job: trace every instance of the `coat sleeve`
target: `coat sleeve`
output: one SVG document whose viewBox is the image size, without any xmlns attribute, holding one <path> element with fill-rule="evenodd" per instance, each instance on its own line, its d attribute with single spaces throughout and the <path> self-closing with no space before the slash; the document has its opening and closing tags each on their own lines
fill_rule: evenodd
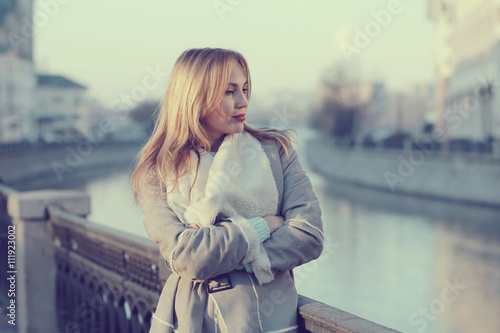
<svg viewBox="0 0 500 333">
<path fill-rule="evenodd" d="M 246 236 L 239 226 L 228 220 L 221 221 L 214 225 L 197 229 L 187 229 L 167 203 L 166 193 L 161 191 L 157 177 L 150 174 L 139 199 L 145 217 L 144 226 L 149 237 L 158 244 L 162 256 L 165 260 L 168 268 L 183 277 L 195 280 L 205 280 L 226 272 L 232 271 L 246 256 L 248 248 Z"/>
<path fill-rule="evenodd" d="M 319 257 L 322 251 L 324 239 L 319 201 L 313 191 L 311 183 L 300 163 L 296 152 L 291 145 L 288 147 L 289 159 L 281 147 L 280 156 L 283 174 L 283 193 L 281 209 L 281 214 L 285 219 L 285 224 L 277 230 L 263 243 L 270 260 L 273 271 L 287 271 Z"/>
</svg>

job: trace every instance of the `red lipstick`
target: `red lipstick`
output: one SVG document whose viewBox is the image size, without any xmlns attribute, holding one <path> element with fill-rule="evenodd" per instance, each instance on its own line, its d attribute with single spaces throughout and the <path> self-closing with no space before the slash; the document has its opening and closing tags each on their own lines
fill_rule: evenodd
<svg viewBox="0 0 500 333">
<path fill-rule="evenodd" d="M 236 116 L 233 116 L 233 118 L 237 120 L 242 122 L 245 121 L 245 114 L 243 113 Z"/>
</svg>

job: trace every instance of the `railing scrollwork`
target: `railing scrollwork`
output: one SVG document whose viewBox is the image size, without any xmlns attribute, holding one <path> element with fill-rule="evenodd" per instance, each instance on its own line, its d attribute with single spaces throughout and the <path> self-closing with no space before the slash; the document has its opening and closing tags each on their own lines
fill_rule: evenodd
<svg viewBox="0 0 500 333">
<path fill-rule="evenodd" d="M 53 237 L 57 267 L 57 281 L 58 327 L 63 332 L 78 328 L 80 332 L 110 332 L 125 333 L 148 332 L 153 312 L 166 276 L 160 277 L 159 260 L 159 253 L 157 245 L 146 239 L 127 234 L 95 224 L 84 219 L 65 212 L 54 205 L 48 209 L 50 217 L 49 222 Z"/>
</svg>

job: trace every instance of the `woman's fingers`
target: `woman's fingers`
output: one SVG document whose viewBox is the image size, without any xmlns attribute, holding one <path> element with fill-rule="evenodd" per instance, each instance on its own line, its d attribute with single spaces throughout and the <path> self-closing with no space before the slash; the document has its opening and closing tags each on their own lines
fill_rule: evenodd
<svg viewBox="0 0 500 333">
<path fill-rule="evenodd" d="M 196 224 L 188 224 L 188 228 L 199 229 L 200 229 L 200 226 Z"/>
</svg>

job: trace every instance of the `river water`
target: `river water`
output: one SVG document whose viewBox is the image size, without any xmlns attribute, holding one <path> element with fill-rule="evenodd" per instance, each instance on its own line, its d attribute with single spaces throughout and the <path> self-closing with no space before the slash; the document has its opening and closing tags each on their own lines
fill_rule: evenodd
<svg viewBox="0 0 500 333">
<path fill-rule="evenodd" d="M 373 321 L 404 332 L 483 333 L 500 333 L 500 210 L 455 204 L 397 195 L 328 181 L 308 170 L 305 154 L 305 142 L 314 135 L 314 131 L 298 127 L 297 132 L 302 145 L 297 147 L 301 161 L 309 176 L 321 204 L 326 242 L 324 251 L 320 259 L 294 270 L 299 293 Z M 140 207 L 133 204 L 128 170 L 122 170 L 109 170 L 99 174 L 94 173 L 82 182 L 64 185 L 90 193 L 92 212 L 88 219 L 147 238 L 142 223 L 144 219 Z"/>
</svg>

